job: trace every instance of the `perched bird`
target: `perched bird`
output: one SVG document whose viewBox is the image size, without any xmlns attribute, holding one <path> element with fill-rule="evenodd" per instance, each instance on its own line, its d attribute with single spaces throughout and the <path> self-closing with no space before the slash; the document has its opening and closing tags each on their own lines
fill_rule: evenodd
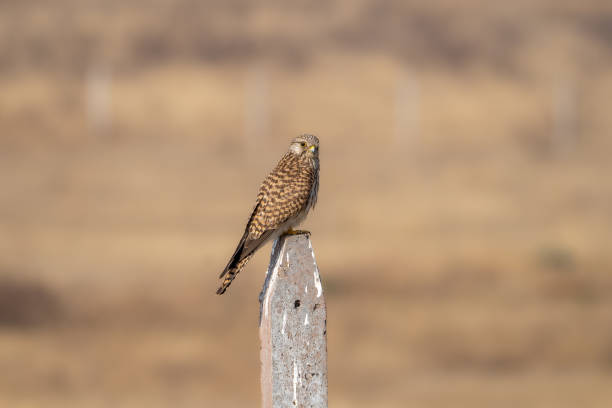
<svg viewBox="0 0 612 408">
<path fill-rule="evenodd" d="M 261 184 L 254 208 L 248 221 L 243 235 L 234 253 L 219 278 L 225 278 L 216 293 L 220 295 L 224 293 L 238 274 L 256 251 L 267 242 L 285 234 L 293 234 L 302 232 L 292 230 L 305 219 L 309 211 L 316 204 L 319 181 L 319 141 L 316 136 L 309 134 L 304 134 L 293 139 L 286 154 L 282 158 L 274 169 Z"/>
</svg>

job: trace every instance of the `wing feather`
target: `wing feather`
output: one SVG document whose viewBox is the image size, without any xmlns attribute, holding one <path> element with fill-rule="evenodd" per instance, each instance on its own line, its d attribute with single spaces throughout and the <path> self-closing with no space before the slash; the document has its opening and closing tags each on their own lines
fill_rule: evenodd
<svg viewBox="0 0 612 408">
<path fill-rule="evenodd" d="M 251 255 L 270 238 L 277 229 L 291 218 L 300 212 L 302 208 L 306 206 L 312 185 L 312 180 L 308 178 L 299 179 L 298 165 L 292 155 L 286 155 L 266 178 L 260 186 L 255 207 L 252 212 L 242 237 L 234 253 L 220 276 L 220 279 L 227 274 L 229 270 L 235 267 L 243 260 Z"/>
</svg>

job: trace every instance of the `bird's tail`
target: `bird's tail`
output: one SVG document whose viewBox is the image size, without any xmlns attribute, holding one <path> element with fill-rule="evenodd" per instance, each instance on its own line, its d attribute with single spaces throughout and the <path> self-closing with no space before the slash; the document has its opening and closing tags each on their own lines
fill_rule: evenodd
<svg viewBox="0 0 612 408">
<path fill-rule="evenodd" d="M 225 292 L 235 278 L 242 269 L 245 266 L 252 256 L 252 253 L 243 259 L 239 261 L 236 265 L 230 267 L 221 275 L 225 277 L 224 278 L 222 285 L 217 289 L 216 294 L 221 295 Z"/>
</svg>

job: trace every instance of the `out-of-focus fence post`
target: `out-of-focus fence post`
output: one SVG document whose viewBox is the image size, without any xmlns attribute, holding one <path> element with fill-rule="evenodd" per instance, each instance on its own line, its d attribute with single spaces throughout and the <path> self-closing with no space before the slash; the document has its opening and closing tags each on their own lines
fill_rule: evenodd
<svg viewBox="0 0 612 408">
<path fill-rule="evenodd" d="M 403 151 L 415 148 L 418 142 L 419 134 L 420 108 L 420 92 L 418 79 L 406 71 L 398 74 L 396 89 L 394 127 L 394 137 L 395 147 L 399 147 Z"/>
<path fill-rule="evenodd" d="M 577 101 L 575 89 L 572 80 L 566 77 L 562 77 L 554 86 L 553 93 L 553 148 L 560 153 L 569 153 L 576 147 L 577 141 Z"/>
<path fill-rule="evenodd" d="M 92 65 L 87 74 L 85 87 L 86 93 L 85 98 L 86 104 L 87 120 L 92 132 L 98 135 L 108 132 L 111 126 L 111 90 L 110 92 L 112 78 L 109 69 L 103 64 Z"/>
<path fill-rule="evenodd" d="M 270 89 L 268 73 L 264 66 L 255 65 L 250 67 L 247 73 L 245 88 L 245 101 L 244 142 L 246 158 L 250 160 L 257 155 L 253 154 L 257 149 L 257 147 L 265 138 L 268 133 L 269 123 L 269 110 L 268 106 Z"/>
<path fill-rule="evenodd" d="M 260 298 L 261 382 L 263 408 L 299 407 L 310 408 L 320 408 L 327 407 L 327 356 L 326 333 L 326 308 L 319 274 L 310 240 L 307 234 L 280 237 L 274 244 L 271 259 L 264 286 Z"/>
</svg>

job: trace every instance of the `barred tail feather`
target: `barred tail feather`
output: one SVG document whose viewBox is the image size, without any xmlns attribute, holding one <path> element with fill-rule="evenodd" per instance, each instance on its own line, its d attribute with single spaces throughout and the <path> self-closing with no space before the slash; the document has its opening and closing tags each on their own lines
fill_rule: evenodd
<svg viewBox="0 0 612 408">
<path fill-rule="evenodd" d="M 217 289 L 216 294 L 221 295 L 224 293 L 238 274 L 243 268 L 253 255 L 251 254 L 239 261 L 236 265 L 228 268 L 224 272 L 225 277 L 221 286 Z"/>
</svg>

